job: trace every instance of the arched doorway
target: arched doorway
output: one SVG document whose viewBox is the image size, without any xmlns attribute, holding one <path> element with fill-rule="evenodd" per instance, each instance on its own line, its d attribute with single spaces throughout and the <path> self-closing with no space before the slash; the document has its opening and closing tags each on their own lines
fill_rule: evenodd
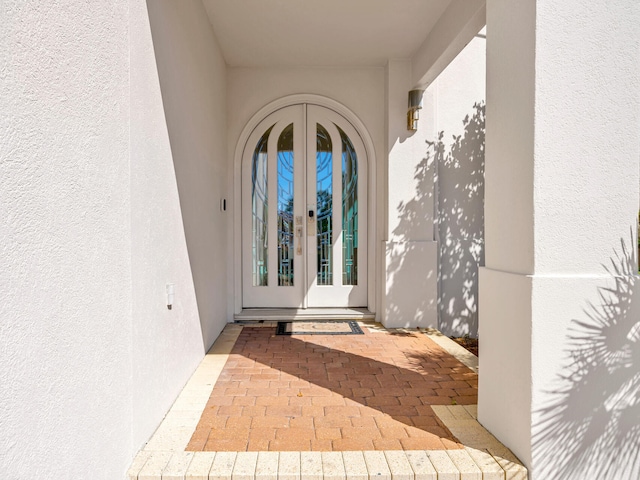
<svg viewBox="0 0 640 480">
<path fill-rule="evenodd" d="M 351 123 L 335 111 L 323 106 L 307 103 L 299 103 L 281 108 L 270 114 L 257 125 L 249 136 L 243 149 L 241 182 L 242 196 L 242 308 L 267 307 L 294 308 L 319 307 L 366 307 L 368 302 L 368 244 L 367 223 L 368 191 L 367 152 L 360 136 Z"/>
</svg>

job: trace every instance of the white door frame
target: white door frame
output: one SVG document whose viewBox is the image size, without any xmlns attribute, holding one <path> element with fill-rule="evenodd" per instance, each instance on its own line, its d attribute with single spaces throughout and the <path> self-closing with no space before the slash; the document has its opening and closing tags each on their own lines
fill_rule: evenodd
<svg viewBox="0 0 640 480">
<path fill-rule="evenodd" d="M 375 153 L 371 137 L 363 122 L 348 108 L 336 101 L 326 97 L 312 94 L 296 94 L 279 99 L 267 105 L 254 114 L 244 127 L 236 143 L 234 158 L 234 172 L 233 219 L 233 292 L 234 315 L 240 313 L 242 309 L 242 212 L 241 204 L 242 198 L 242 160 L 245 147 L 250 136 L 255 129 L 266 117 L 280 109 L 291 105 L 302 104 L 318 105 L 334 111 L 342 116 L 353 126 L 363 142 L 365 148 L 368 166 L 368 181 L 367 242 L 368 249 L 367 254 L 368 269 L 367 280 L 367 298 L 368 308 L 371 312 L 375 312 L 376 300 L 376 288 L 378 248 L 376 222 L 376 203 L 377 198 L 376 179 L 376 162 Z"/>
</svg>

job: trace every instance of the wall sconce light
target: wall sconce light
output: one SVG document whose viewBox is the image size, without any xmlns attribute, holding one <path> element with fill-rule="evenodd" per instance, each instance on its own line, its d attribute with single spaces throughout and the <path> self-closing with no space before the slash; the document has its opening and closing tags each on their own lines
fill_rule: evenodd
<svg viewBox="0 0 640 480">
<path fill-rule="evenodd" d="M 407 129 L 411 131 L 416 131 L 418 126 L 419 115 L 419 111 L 422 107 L 421 108 L 421 103 L 424 91 L 423 90 L 416 89 L 409 91 L 408 98 Z"/>
</svg>

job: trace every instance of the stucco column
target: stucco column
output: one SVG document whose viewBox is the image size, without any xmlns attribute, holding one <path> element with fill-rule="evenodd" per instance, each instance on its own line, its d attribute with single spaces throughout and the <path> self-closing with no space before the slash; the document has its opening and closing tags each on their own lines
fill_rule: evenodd
<svg viewBox="0 0 640 480">
<path fill-rule="evenodd" d="M 411 60 L 390 60 L 386 69 L 386 82 L 385 87 L 387 144 L 385 240 L 383 245 L 384 259 L 380 319 L 386 327 L 437 327 L 437 244 L 434 240 L 434 184 L 435 164 L 433 155 L 429 156 L 426 141 L 434 138 L 433 103 L 427 94 L 423 99 L 421 116 L 417 132 L 407 131 L 408 92 L 411 88 Z"/>
<path fill-rule="evenodd" d="M 640 437 L 638 422 L 640 407 L 640 293 L 637 283 L 637 223 L 639 203 L 640 114 L 640 3 L 631 0 L 545 1 L 488 0 L 487 5 L 487 104 L 485 190 L 486 266 L 480 272 L 480 375 L 479 420 L 529 466 L 531 480 L 562 478 L 638 478 Z"/>
</svg>

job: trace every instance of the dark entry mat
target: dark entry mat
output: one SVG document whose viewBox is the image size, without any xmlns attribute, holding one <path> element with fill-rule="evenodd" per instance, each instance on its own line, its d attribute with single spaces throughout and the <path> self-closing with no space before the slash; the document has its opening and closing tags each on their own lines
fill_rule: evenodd
<svg viewBox="0 0 640 480">
<path fill-rule="evenodd" d="M 344 335 L 363 334 L 362 330 L 356 321 L 297 321 L 293 322 L 287 321 L 277 323 L 276 335 Z"/>
</svg>

